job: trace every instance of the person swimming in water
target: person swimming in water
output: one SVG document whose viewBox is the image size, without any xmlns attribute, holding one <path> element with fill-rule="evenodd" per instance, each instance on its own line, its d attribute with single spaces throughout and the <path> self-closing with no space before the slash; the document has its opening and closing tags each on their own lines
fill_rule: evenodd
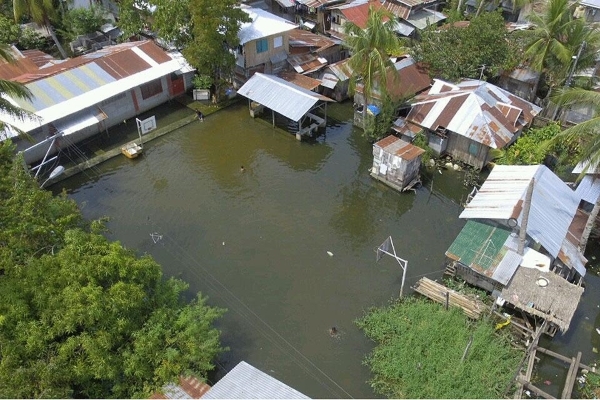
<svg viewBox="0 0 600 400">
<path fill-rule="evenodd" d="M 329 332 L 331 336 L 336 336 L 338 333 L 338 331 L 336 327 L 334 326 L 330 328 Z"/>
<path fill-rule="evenodd" d="M 240 169 L 240 172 L 243 172 L 241 173 L 245 172 L 245 169 L 243 165 L 242 165 Z"/>
</svg>

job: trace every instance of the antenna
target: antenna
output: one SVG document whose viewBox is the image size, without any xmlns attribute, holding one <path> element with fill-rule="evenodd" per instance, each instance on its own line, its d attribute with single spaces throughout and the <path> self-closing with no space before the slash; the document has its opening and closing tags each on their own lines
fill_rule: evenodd
<svg viewBox="0 0 600 400">
<path fill-rule="evenodd" d="M 484 63 L 480 68 L 481 68 L 481 70 L 479 80 L 482 81 L 483 74 L 486 66 Z"/>
</svg>

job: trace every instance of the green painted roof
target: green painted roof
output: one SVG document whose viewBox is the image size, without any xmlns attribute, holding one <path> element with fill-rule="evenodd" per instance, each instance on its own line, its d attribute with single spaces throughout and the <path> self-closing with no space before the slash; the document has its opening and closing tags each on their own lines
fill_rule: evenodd
<svg viewBox="0 0 600 400">
<path fill-rule="evenodd" d="M 508 250 L 504 245 L 511 232 L 501 227 L 497 227 L 470 220 L 465 225 L 446 253 L 446 256 L 474 269 L 484 275 L 491 276 L 495 267 L 499 264 Z"/>
</svg>

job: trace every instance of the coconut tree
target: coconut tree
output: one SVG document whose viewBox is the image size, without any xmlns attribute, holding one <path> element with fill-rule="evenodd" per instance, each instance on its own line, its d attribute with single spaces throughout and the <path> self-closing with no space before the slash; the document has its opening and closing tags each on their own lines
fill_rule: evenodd
<svg viewBox="0 0 600 400">
<path fill-rule="evenodd" d="M 31 95 L 28 89 L 23 85 L 19 83 L 6 80 L 0 80 L 0 113 L 19 119 L 24 119 L 30 117 L 30 114 L 25 110 L 17 106 L 7 99 L 9 97 L 23 99 L 30 99 Z M 11 63 L 14 59 L 7 45 L 0 44 L 0 59 Z M 7 124 L 1 121 L 0 122 L 0 132 L 7 128 Z M 15 131 L 20 132 L 14 127 L 10 127 Z"/>
<path fill-rule="evenodd" d="M 551 143 L 554 144 L 566 141 L 576 141 L 579 145 L 579 152 L 578 159 L 573 161 L 580 162 L 585 166 L 579 178 L 583 177 L 587 172 L 591 172 L 598 169 L 600 165 L 600 93 L 592 90 L 588 90 L 581 88 L 567 88 L 558 91 L 554 99 L 559 105 L 563 106 L 582 105 L 592 107 L 595 116 L 591 119 L 573 126 L 559 133 L 552 139 Z M 600 198 L 593 207 L 581 238 L 579 246 L 582 252 L 585 251 L 586 244 L 597 217 L 600 210 Z"/>
<path fill-rule="evenodd" d="M 525 55 L 529 66 L 534 70 L 540 73 L 540 79 L 544 79 L 548 87 L 546 98 L 550 97 L 557 86 L 562 85 L 570 73 L 589 67 L 593 62 L 594 55 L 600 43 L 600 37 L 593 26 L 587 24 L 582 20 L 573 18 L 570 0 L 549 0 L 544 12 L 540 14 L 533 13 L 528 16 L 529 20 L 537 27 L 532 31 L 530 42 L 526 45 Z"/>
<path fill-rule="evenodd" d="M 363 85 L 363 93 L 365 101 L 364 114 L 368 101 L 368 97 L 377 86 L 384 99 L 386 92 L 387 70 L 395 70 L 390 54 L 402 49 L 401 42 L 394 29 L 396 23 L 394 15 L 383 8 L 376 8 L 371 4 L 368 13 L 368 18 L 364 29 L 350 20 L 343 25 L 346 36 L 344 45 L 350 49 L 351 56 L 349 60 L 349 66 L 354 72 L 353 76 L 350 81 L 350 87 L 352 91 L 355 89 L 357 80 L 361 81 Z"/>
<path fill-rule="evenodd" d="M 18 22 L 20 18 L 26 15 L 30 17 L 32 21 L 47 29 L 56 45 L 62 57 L 67 58 L 68 56 L 57 37 L 52 26 L 51 20 L 56 16 L 55 8 L 54 8 L 52 0 L 13 0 L 13 8 L 15 21 Z"/>
</svg>

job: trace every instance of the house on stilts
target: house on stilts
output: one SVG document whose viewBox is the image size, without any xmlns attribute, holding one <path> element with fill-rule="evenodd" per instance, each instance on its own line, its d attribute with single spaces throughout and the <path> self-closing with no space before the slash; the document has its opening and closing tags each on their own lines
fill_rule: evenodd
<svg viewBox="0 0 600 400">
<path fill-rule="evenodd" d="M 316 133 L 319 128 L 325 127 L 327 116 L 327 103 L 334 100 L 306 89 L 273 75 L 256 73 L 238 90 L 238 94 L 248 98 L 250 114 L 253 118 L 267 110 L 271 110 L 271 120 L 274 127 L 276 114 L 283 116 L 297 125 L 296 138 L 301 141 L 303 136 L 311 136 Z"/>
<path fill-rule="evenodd" d="M 580 196 L 544 165 L 518 166 L 507 166 L 497 165 L 479 190 L 473 192 L 470 200 L 460 215 L 467 222 L 446 253 L 448 274 L 460 277 L 471 284 L 491 292 L 496 299 L 496 305 L 505 307 L 524 319 L 529 326 L 541 326 L 546 321 L 544 333 L 552 335 L 558 330 L 564 333 L 568 328 L 584 290 L 581 285 L 586 272 L 586 261 L 581 246 L 582 234 L 589 216 Z"/>
</svg>

